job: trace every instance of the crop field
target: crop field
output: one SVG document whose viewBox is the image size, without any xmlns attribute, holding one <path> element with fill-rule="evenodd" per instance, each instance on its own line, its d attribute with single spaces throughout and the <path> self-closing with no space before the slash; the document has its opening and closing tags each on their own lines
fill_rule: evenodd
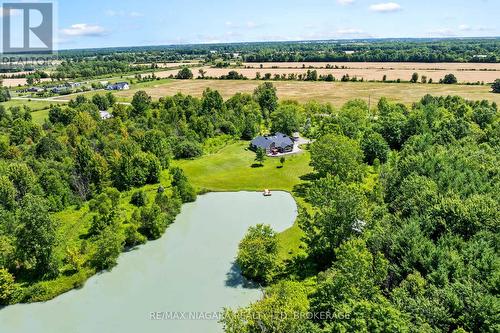
<svg viewBox="0 0 500 333">
<path fill-rule="evenodd" d="M 362 82 L 321 82 L 287 81 L 277 81 L 273 83 L 277 88 L 279 98 L 295 100 L 303 102 L 313 100 L 320 102 L 328 102 L 335 106 L 339 106 L 351 99 L 359 98 L 376 103 L 379 98 L 384 96 L 391 100 L 407 104 L 411 104 L 427 94 L 439 96 L 444 95 L 458 95 L 470 100 L 488 100 L 500 103 L 500 94 L 490 93 L 490 86 L 473 86 L 461 85 L 390 83 Z M 205 89 L 209 88 L 218 90 L 226 100 L 238 92 L 251 93 L 263 81 L 247 80 L 170 80 L 155 84 L 151 82 L 146 86 L 139 85 L 127 91 L 122 91 L 115 93 L 120 101 L 130 101 L 134 93 L 139 90 L 144 90 L 155 99 L 166 96 L 170 96 L 179 92 L 200 97 Z"/>
<path fill-rule="evenodd" d="M 375 62 L 371 63 L 339 62 L 325 63 L 327 62 L 303 63 L 282 62 L 284 63 L 244 63 L 242 68 L 219 68 L 203 67 L 208 77 L 219 77 L 223 75 L 227 75 L 229 71 L 234 70 L 250 79 L 254 79 L 258 71 L 262 76 L 266 73 L 270 73 L 274 78 L 274 75 L 291 74 L 305 74 L 308 69 L 316 69 L 319 75 L 325 75 L 332 74 L 337 80 L 341 79 L 343 75 L 347 74 L 351 77 L 362 78 L 367 81 L 381 81 L 385 74 L 388 80 L 396 80 L 409 81 L 413 73 L 417 72 L 420 77 L 425 76 L 435 82 L 439 82 L 445 75 L 450 73 L 455 75 L 460 83 L 471 83 L 480 82 L 491 83 L 496 79 L 500 78 L 500 63 L 401 63 L 385 63 Z M 162 79 L 176 74 L 177 70 L 162 70 L 154 74 Z M 198 77 L 198 69 L 193 67 L 193 74 Z M 334 68 L 326 68 L 328 64 Z"/>
</svg>

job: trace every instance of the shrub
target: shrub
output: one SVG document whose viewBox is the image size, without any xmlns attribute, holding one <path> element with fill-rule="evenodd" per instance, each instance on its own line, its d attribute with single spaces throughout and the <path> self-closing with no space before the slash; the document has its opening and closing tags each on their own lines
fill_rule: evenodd
<svg viewBox="0 0 500 333">
<path fill-rule="evenodd" d="M 444 78 L 442 82 L 445 84 L 456 84 L 458 82 L 457 79 L 454 74 L 447 74 Z"/>
<path fill-rule="evenodd" d="M 177 79 L 191 79 L 193 78 L 193 74 L 191 70 L 187 67 L 183 67 L 178 73 L 176 76 Z"/>
<path fill-rule="evenodd" d="M 4 305 L 9 304 L 11 297 L 16 290 L 17 288 L 15 284 L 14 277 L 7 269 L 0 269 L 0 304 Z"/>
<path fill-rule="evenodd" d="M 174 146 L 174 154 L 176 158 L 193 158 L 201 156 L 203 153 L 202 146 L 198 143 L 193 141 L 187 140 L 185 140 L 178 143 L 178 144 Z"/>
<path fill-rule="evenodd" d="M 147 196 L 145 192 L 141 190 L 139 190 L 133 193 L 131 198 L 130 203 L 136 206 L 137 207 L 141 207 L 146 205 L 147 203 Z"/>
<path fill-rule="evenodd" d="M 500 79 L 496 79 L 492 85 L 492 91 L 495 93 L 500 93 Z"/>
</svg>

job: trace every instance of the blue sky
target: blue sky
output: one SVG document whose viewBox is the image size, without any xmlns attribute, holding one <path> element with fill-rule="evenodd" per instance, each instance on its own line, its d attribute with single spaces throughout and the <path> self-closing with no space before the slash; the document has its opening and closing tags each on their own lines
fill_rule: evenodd
<svg viewBox="0 0 500 333">
<path fill-rule="evenodd" d="M 251 1 L 229 0 L 170 0 L 166 1 L 136 0 L 90 0 L 82 1 L 58 0 L 58 44 L 60 49 L 93 47 L 105 47 L 197 43 L 283 40 L 405 37 L 451 37 L 500 36 L 498 17 L 500 13 L 500 0 L 282 0 L 255 0 Z"/>
</svg>

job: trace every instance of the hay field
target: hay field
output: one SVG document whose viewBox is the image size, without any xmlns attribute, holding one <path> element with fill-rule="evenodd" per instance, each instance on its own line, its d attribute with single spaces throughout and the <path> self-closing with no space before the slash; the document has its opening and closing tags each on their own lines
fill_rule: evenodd
<svg viewBox="0 0 500 333">
<path fill-rule="evenodd" d="M 244 63 L 242 68 L 213 68 L 206 66 L 202 67 L 206 72 L 206 76 L 213 77 L 219 77 L 223 75 L 227 75 L 229 71 L 234 70 L 250 79 L 254 78 L 258 71 L 263 77 L 265 73 L 271 73 L 272 77 L 276 74 L 295 74 L 297 75 L 306 73 L 308 69 L 316 69 L 319 75 L 323 75 L 332 74 L 338 81 L 343 75 L 347 74 L 351 77 L 355 76 L 370 81 L 370 80 L 381 81 L 384 75 L 387 75 L 387 80 L 396 80 L 409 81 L 413 73 L 416 72 L 421 76 L 426 75 L 427 79 L 431 79 L 435 82 L 439 82 L 445 75 L 450 73 L 454 74 L 461 83 L 482 81 L 486 83 L 491 83 L 496 79 L 500 78 L 500 63 L 483 64 L 465 63 L 353 63 L 341 63 L 337 62 L 327 63 L 323 62 L 309 63 L 295 63 L 285 62 L 281 63 Z M 161 70 L 155 73 L 157 77 L 164 78 L 177 74 L 178 70 Z M 193 68 L 193 75 L 197 77 L 199 68 Z M 325 68 L 328 64 L 337 68 L 329 69 Z"/>
<path fill-rule="evenodd" d="M 350 99 L 359 98 L 376 102 L 381 97 L 385 96 L 391 100 L 409 104 L 418 100 L 426 94 L 439 95 L 458 95 L 470 100 L 480 100 L 484 99 L 500 103 L 500 94 L 491 93 L 489 86 L 444 85 L 438 84 L 421 84 L 362 82 L 317 82 L 277 81 L 273 83 L 277 88 L 279 98 L 295 100 L 302 102 L 312 100 L 331 103 L 338 107 Z M 173 80 L 157 84 L 151 84 L 147 87 L 135 87 L 130 90 L 117 92 L 117 97 L 123 101 L 130 101 L 134 93 L 138 90 L 144 90 L 155 99 L 166 96 L 170 96 L 179 92 L 200 97 L 206 88 L 217 89 L 226 100 L 237 92 L 251 93 L 263 81 L 245 80 L 234 81 L 216 80 Z"/>
</svg>

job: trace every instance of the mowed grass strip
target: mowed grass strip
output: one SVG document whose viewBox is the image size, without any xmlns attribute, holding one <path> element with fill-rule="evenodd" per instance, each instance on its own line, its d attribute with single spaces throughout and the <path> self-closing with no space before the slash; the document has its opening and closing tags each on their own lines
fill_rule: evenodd
<svg viewBox="0 0 500 333">
<path fill-rule="evenodd" d="M 491 93 L 491 87 L 487 85 L 481 86 L 433 84 L 390 83 L 374 82 L 316 82 L 294 81 L 272 81 L 276 88 L 280 99 L 288 99 L 303 102 L 314 100 L 324 103 L 328 102 L 337 107 L 353 99 L 358 98 L 375 103 L 382 97 L 386 97 L 390 100 L 410 105 L 427 94 L 438 96 L 457 95 L 470 100 L 487 100 L 500 103 L 500 94 Z M 264 81 L 246 80 L 168 80 L 161 82 L 152 82 L 147 85 L 138 85 L 127 91 L 116 92 L 119 101 L 130 101 L 137 90 L 144 90 L 155 99 L 167 96 L 171 96 L 179 92 L 201 98 L 203 91 L 207 88 L 218 90 L 226 100 L 239 92 L 250 93 Z"/>
</svg>

